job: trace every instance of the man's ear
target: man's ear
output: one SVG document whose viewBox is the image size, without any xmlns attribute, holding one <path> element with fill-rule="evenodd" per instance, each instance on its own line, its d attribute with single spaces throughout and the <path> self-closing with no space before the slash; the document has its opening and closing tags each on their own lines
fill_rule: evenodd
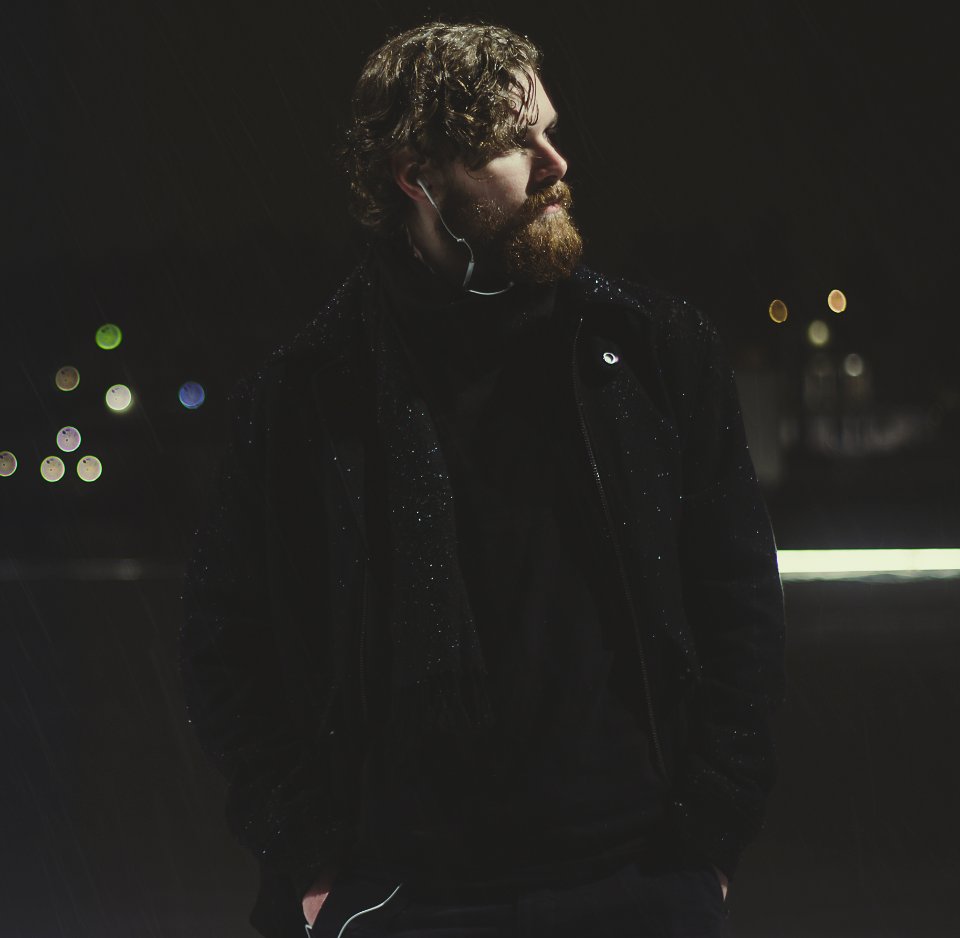
<svg viewBox="0 0 960 938">
<path fill-rule="evenodd" d="M 404 147 L 391 158 L 391 168 L 394 180 L 404 194 L 416 202 L 426 202 L 426 197 L 418 182 L 423 182 L 429 190 L 430 184 L 423 172 L 429 162 L 422 159 L 415 151 L 408 147 Z"/>
</svg>

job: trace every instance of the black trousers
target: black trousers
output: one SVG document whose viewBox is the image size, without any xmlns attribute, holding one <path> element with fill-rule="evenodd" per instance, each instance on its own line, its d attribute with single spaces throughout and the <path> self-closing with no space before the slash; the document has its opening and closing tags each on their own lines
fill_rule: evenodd
<svg viewBox="0 0 960 938">
<path fill-rule="evenodd" d="M 347 871 L 336 878 L 312 928 L 305 926 L 307 938 L 475 938 L 707 938 L 725 937 L 727 912 L 719 880 L 713 868 L 707 865 L 653 872 L 630 863 L 603 878 L 573 886 L 516 890 L 511 894 L 492 894 L 461 897 L 424 887 L 414 888 L 402 883 L 388 883 Z"/>
</svg>

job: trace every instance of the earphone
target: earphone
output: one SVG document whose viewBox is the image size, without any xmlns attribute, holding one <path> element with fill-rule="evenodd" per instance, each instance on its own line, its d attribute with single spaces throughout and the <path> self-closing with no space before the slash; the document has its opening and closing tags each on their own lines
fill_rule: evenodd
<svg viewBox="0 0 960 938">
<path fill-rule="evenodd" d="M 418 178 L 417 183 L 430 203 L 436 211 L 441 222 L 448 233 L 457 243 L 465 245 L 470 254 L 470 258 L 462 287 L 466 289 L 472 276 L 474 265 L 474 257 L 472 249 L 468 242 L 463 238 L 454 234 L 447 225 L 439 209 L 423 181 Z"/>
<path fill-rule="evenodd" d="M 422 180 L 417 178 L 417 183 L 436 212 L 445 230 L 456 243 L 464 245 L 467 249 L 470 255 L 462 288 L 474 294 L 488 296 L 497 295 L 505 292 L 515 285 L 512 281 L 502 290 L 488 292 L 475 290 L 468 287 L 474 270 L 475 262 L 473 250 L 465 238 L 454 234 L 446 223 L 436 203 Z"/>
</svg>

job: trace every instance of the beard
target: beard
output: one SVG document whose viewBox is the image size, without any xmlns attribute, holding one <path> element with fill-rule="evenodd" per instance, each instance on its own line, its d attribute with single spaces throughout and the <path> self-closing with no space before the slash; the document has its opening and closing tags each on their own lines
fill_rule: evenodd
<svg viewBox="0 0 960 938">
<path fill-rule="evenodd" d="M 569 186 L 561 180 L 549 188 L 537 191 L 512 213 L 493 203 L 477 200 L 460 190 L 449 191 L 443 210 L 452 230 L 466 239 L 475 252 L 477 264 L 492 273 L 506 275 L 516 282 L 542 284 L 570 277 L 580 260 L 583 250 L 582 238 L 569 213 L 572 203 L 572 196 Z M 559 210 L 544 215 L 543 208 L 551 204 L 558 204 Z"/>
</svg>

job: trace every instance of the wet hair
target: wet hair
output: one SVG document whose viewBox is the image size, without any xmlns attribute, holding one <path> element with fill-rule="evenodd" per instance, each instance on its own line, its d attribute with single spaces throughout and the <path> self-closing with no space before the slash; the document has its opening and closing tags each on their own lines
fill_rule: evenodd
<svg viewBox="0 0 960 938">
<path fill-rule="evenodd" d="M 410 29 L 392 38 L 368 57 L 352 96 L 352 118 L 335 152 L 349 183 L 351 214 L 370 232 L 387 237 L 399 234 L 409 202 L 392 177 L 391 159 L 402 147 L 410 147 L 418 158 L 444 165 L 459 159 L 471 170 L 479 169 L 491 159 L 521 144 L 528 123 L 538 117 L 527 112 L 536 95 L 533 80 L 541 65 L 542 53 L 529 39 L 499 25 L 430 23 Z M 514 109 L 519 101 L 519 115 Z"/>
</svg>

